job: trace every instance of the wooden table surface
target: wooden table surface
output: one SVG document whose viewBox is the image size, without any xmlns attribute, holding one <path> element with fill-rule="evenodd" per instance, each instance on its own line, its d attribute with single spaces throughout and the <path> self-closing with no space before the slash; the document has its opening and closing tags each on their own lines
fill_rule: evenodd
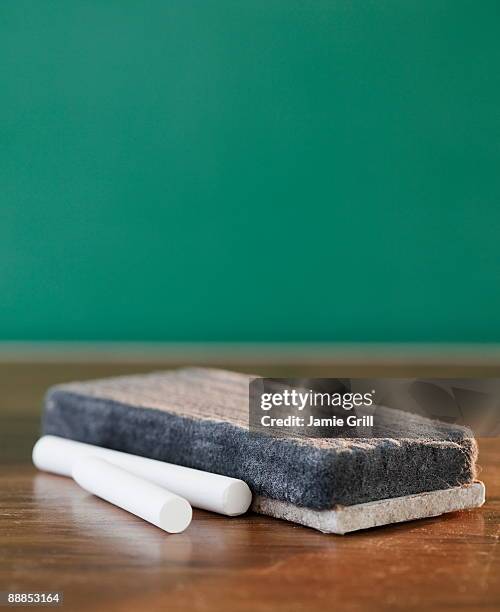
<svg viewBox="0 0 500 612">
<path fill-rule="evenodd" d="M 192 526 L 183 534 L 167 535 L 149 524 L 84 492 L 68 479 L 38 472 L 30 465 L 30 450 L 36 438 L 44 389 L 57 382 L 156 369 L 144 364 L 5 364 L 0 364 L 0 453 L 0 591 L 64 591 L 63 609 L 101 611 L 176 610 L 223 611 L 247 610 L 252 612 L 313 610 L 458 609 L 500 610 L 500 446 L 498 438 L 480 440 L 481 476 L 487 487 L 487 504 L 480 509 L 342 536 L 329 536 L 297 525 L 252 514 L 237 518 L 228 518 L 202 511 L 195 511 Z M 381 365 L 346 369 L 308 364 L 287 369 L 251 364 L 245 370 L 270 374 L 332 375 L 480 375 L 484 370 Z"/>
</svg>

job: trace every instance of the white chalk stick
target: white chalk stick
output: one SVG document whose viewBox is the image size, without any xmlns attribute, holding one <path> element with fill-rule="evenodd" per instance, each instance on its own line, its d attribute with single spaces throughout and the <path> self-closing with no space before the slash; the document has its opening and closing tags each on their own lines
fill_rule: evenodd
<svg viewBox="0 0 500 612">
<path fill-rule="evenodd" d="M 125 470 L 97 457 L 87 456 L 75 462 L 72 471 L 73 479 L 83 488 L 93 494 L 135 515 L 170 533 L 180 533 L 188 527 L 192 518 L 192 510 L 189 502 L 159 486 L 134 475 Z"/>
<path fill-rule="evenodd" d="M 159 461 L 53 436 L 42 436 L 35 445 L 33 451 L 33 462 L 38 469 L 66 476 L 71 476 L 73 465 L 78 459 L 89 456 L 99 457 L 138 476 L 158 485 L 186 499 L 192 506 L 230 516 L 237 516 L 247 511 L 252 499 L 251 491 L 246 483 L 237 479 Z"/>
</svg>

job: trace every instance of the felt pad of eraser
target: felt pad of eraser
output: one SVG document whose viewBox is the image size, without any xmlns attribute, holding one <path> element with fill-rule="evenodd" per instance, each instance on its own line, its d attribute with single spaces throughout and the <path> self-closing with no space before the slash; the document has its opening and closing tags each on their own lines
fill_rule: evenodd
<svg viewBox="0 0 500 612">
<path fill-rule="evenodd" d="M 452 425 L 436 423 L 415 415 L 394 411 L 403 430 L 413 432 L 412 438 L 394 439 L 389 437 L 356 439 L 282 438 L 251 434 L 248 426 L 249 383 L 255 376 L 200 367 L 175 370 L 58 385 L 47 392 L 43 422 L 44 433 L 241 479 L 247 483 L 253 494 L 316 510 L 329 510 L 335 505 L 351 506 L 381 499 L 394 498 L 469 484 L 474 480 L 477 446 L 470 430 Z"/>
<path fill-rule="evenodd" d="M 342 535 L 352 532 L 406 521 L 439 516 L 446 513 L 477 508 L 485 503 L 485 488 L 482 482 L 477 481 L 469 485 L 441 490 L 347 506 L 337 506 L 329 510 L 320 511 L 301 507 L 277 500 L 256 496 L 251 509 L 258 513 L 289 521 L 313 528 L 325 533 Z"/>
</svg>

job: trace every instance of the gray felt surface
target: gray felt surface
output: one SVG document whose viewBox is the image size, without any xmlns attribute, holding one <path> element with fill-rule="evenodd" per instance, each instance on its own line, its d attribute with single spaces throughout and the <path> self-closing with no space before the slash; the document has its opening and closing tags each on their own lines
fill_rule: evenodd
<svg viewBox="0 0 500 612">
<path fill-rule="evenodd" d="M 248 428 L 248 375 L 200 368 L 188 368 L 180 370 L 75 383 L 56 386 L 47 392 L 42 432 L 243 479 L 256 494 L 319 510 L 330 508 L 336 504 L 348 505 L 442 489 L 472 482 L 475 476 L 476 444 L 470 431 L 457 427 L 427 422 L 399 413 L 405 426 L 418 427 L 422 435 L 406 439 L 311 439 L 277 438 L 249 433 Z"/>
</svg>

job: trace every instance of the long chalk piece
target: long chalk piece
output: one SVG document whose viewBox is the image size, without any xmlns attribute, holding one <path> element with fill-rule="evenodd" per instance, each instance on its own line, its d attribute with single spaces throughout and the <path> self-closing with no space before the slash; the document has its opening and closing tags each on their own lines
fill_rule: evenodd
<svg viewBox="0 0 500 612">
<path fill-rule="evenodd" d="M 73 465 L 78 459 L 89 456 L 99 457 L 138 476 L 167 489 L 189 501 L 192 506 L 230 516 L 237 516 L 247 511 L 253 497 L 247 484 L 241 480 L 159 461 L 54 436 L 42 436 L 35 445 L 33 451 L 33 462 L 38 469 L 66 476 L 71 476 Z"/>
<path fill-rule="evenodd" d="M 88 456 L 76 461 L 72 470 L 72 475 L 74 479 L 81 487 L 99 497 L 145 520 L 170 533 L 180 533 L 188 527 L 192 518 L 192 510 L 188 501 L 150 482 L 136 476 L 100 458 Z"/>
</svg>

